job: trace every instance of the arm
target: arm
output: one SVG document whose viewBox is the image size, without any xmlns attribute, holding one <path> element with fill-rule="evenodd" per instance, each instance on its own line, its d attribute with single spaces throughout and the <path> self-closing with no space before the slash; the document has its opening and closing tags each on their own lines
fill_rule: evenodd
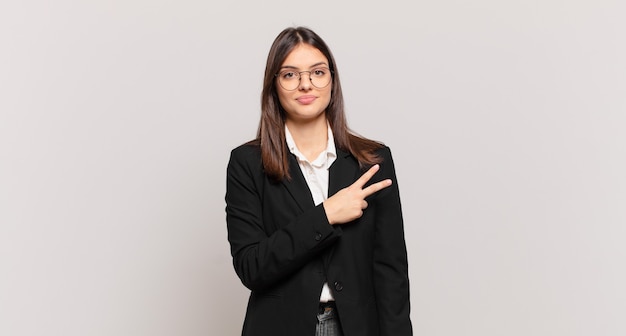
<svg viewBox="0 0 626 336">
<path fill-rule="evenodd" d="M 378 308 L 381 335 L 412 335 L 410 316 L 408 266 L 407 254 L 404 235 L 403 221 L 398 187 L 393 160 L 389 148 L 382 149 L 381 155 L 384 160 L 381 164 L 380 174 L 382 178 L 390 178 L 395 182 L 389 187 L 379 192 L 376 196 L 377 207 L 376 216 L 376 235 L 374 245 L 374 283 Z"/>
<path fill-rule="evenodd" d="M 328 222 L 322 205 L 313 207 L 296 216 L 290 223 L 263 223 L 262 203 L 264 176 L 258 155 L 251 147 L 233 150 L 227 169 L 226 209 L 228 234 L 235 270 L 244 285 L 252 290 L 262 290 L 272 286 L 288 275 L 297 270 L 335 241 L 341 234 L 341 228 L 334 229 Z M 280 228 L 272 232 L 268 232 L 267 227 Z"/>
</svg>

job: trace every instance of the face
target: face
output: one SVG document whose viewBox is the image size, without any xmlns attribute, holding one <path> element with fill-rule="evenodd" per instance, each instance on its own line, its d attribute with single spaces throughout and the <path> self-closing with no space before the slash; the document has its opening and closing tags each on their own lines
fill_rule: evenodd
<svg viewBox="0 0 626 336">
<path fill-rule="evenodd" d="M 287 122 L 306 122 L 325 119 L 325 111 L 330 102 L 331 94 L 332 82 L 321 88 L 315 86 L 314 84 L 321 86 L 318 78 L 322 78 L 323 74 L 320 70 L 328 71 L 327 75 L 330 76 L 328 59 L 316 48 L 307 44 L 300 44 L 293 49 L 284 61 L 278 73 L 287 70 L 291 77 L 301 71 L 299 83 L 292 85 L 296 88 L 293 90 L 287 90 L 278 82 L 276 84 L 277 91 L 280 103 L 286 112 Z M 297 82 L 297 78 L 290 80 Z M 276 79 L 280 82 L 280 77 Z"/>
</svg>

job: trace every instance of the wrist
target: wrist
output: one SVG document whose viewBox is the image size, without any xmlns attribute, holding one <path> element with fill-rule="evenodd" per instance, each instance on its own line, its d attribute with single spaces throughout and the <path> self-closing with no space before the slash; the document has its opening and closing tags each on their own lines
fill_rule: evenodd
<svg viewBox="0 0 626 336">
<path fill-rule="evenodd" d="M 330 225 L 334 225 L 335 223 L 332 217 L 329 213 L 328 208 L 329 208 L 326 201 L 322 203 L 322 206 L 324 210 L 327 220 Z"/>
</svg>

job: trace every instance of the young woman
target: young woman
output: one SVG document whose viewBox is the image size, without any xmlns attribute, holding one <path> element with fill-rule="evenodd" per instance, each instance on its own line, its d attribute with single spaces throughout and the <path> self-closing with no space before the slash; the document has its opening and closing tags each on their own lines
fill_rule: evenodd
<svg viewBox="0 0 626 336">
<path fill-rule="evenodd" d="M 226 207 L 228 234 L 235 270 L 242 282 L 251 292 L 242 333 L 246 336 L 271 336 L 342 335 L 348 336 L 387 335 L 400 336 L 413 334 L 410 319 L 408 269 L 401 208 L 393 161 L 389 148 L 380 143 L 360 137 L 350 131 L 346 123 L 341 86 L 335 61 L 325 42 L 309 28 L 297 27 L 284 29 L 274 41 L 267 59 L 261 106 L 262 114 L 256 139 L 233 150 L 227 169 Z"/>
</svg>

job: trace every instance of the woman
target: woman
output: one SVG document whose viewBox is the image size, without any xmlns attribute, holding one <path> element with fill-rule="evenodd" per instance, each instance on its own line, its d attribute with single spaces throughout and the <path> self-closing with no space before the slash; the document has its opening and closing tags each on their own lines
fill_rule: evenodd
<svg viewBox="0 0 626 336">
<path fill-rule="evenodd" d="M 306 335 L 412 335 L 409 313 L 409 291 L 407 257 L 400 203 L 393 162 L 389 148 L 380 143 L 360 137 L 350 132 L 346 123 L 341 86 L 334 58 L 324 41 L 310 29 L 298 27 L 283 30 L 274 41 L 267 59 L 262 97 L 262 114 L 256 139 L 233 150 L 227 169 L 226 207 L 228 234 L 235 269 L 242 283 L 251 290 L 242 335 L 276 335 L 294 336 Z"/>
</svg>

